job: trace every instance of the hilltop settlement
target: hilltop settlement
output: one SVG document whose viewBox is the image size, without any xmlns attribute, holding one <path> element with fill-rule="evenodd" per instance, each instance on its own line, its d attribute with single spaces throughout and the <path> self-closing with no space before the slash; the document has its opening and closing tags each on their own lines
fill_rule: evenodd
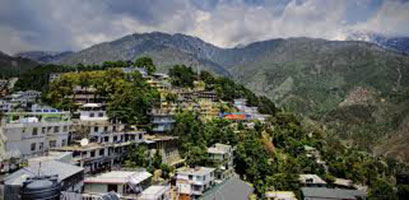
<svg viewBox="0 0 409 200">
<path fill-rule="evenodd" d="M 280 200 L 311 199 L 397 199 L 409 193 L 409 178 L 406 165 L 394 160 L 373 156 L 349 147 L 339 141 L 333 140 L 325 133 L 325 129 L 305 120 L 283 108 L 279 108 L 266 97 L 256 96 L 253 92 L 225 77 L 218 77 L 206 71 L 195 72 L 192 68 L 181 65 L 172 66 L 168 73 L 158 73 L 152 60 L 147 57 L 142 57 L 133 62 L 113 61 L 91 66 L 71 66 L 41 65 L 17 77 L 3 79 L 0 83 L 0 163 L 1 176 L 0 199 L 32 199 L 97 200 L 101 199 L 176 200 L 202 199 L 207 200 L 235 200 L 258 199 Z"/>
</svg>

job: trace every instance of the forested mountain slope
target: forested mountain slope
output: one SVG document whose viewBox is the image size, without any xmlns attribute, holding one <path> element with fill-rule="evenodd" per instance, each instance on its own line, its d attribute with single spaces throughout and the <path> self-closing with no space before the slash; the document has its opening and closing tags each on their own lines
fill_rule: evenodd
<svg viewBox="0 0 409 200">
<path fill-rule="evenodd" d="M 28 70 L 38 65 L 39 64 L 31 60 L 25 58 L 15 57 L 10 56 L 0 51 L 0 76 L 14 76 L 23 73 Z"/>
</svg>

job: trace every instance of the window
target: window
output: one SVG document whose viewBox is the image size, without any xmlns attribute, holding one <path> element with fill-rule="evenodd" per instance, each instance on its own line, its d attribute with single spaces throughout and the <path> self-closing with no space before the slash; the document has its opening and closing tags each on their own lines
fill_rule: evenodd
<svg viewBox="0 0 409 200">
<path fill-rule="evenodd" d="M 103 111 L 102 113 L 101 111 L 99 114 L 98 112 L 98 117 L 103 117 L 104 115 Z"/>
<path fill-rule="evenodd" d="M 47 130 L 47 132 L 50 132 L 52 128 L 53 127 L 48 127 Z"/>
<path fill-rule="evenodd" d="M 116 126 L 113 126 L 113 132 L 117 131 L 116 130 Z"/>
<path fill-rule="evenodd" d="M 98 132 L 99 131 L 99 127 L 97 126 L 94 127 L 94 132 Z"/>
<path fill-rule="evenodd" d="M 107 135 L 105 138 L 104 136 L 104 141 L 107 142 L 109 142 L 109 137 Z"/>
<path fill-rule="evenodd" d="M 191 175 L 188 176 L 189 180 L 193 180 L 193 176 Z"/>
<path fill-rule="evenodd" d="M 99 154 L 101 156 L 103 156 L 105 152 L 104 149 L 100 149 Z"/>
<path fill-rule="evenodd" d="M 68 130 L 68 126 L 64 126 L 63 128 L 63 132 L 67 132 Z"/>
<path fill-rule="evenodd" d="M 36 149 L 36 143 L 32 143 L 31 146 L 31 151 L 35 151 Z"/>
<path fill-rule="evenodd" d="M 66 144 L 66 140 L 64 139 L 62 139 L 61 144 L 61 146 L 65 146 Z"/>
<path fill-rule="evenodd" d="M 109 192 L 114 191 L 112 192 L 117 192 L 117 189 L 118 191 L 117 185 L 113 184 L 108 184 L 108 190 Z"/>
<path fill-rule="evenodd" d="M 39 150 L 43 150 L 44 146 L 44 144 L 45 143 L 41 142 L 39 144 Z"/>
<path fill-rule="evenodd" d="M 196 191 L 201 191 L 201 186 L 199 185 L 193 185 L 193 190 Z"/>
<path fill-rule="evenodd" d="M 46 130 L 46 127 L 42 127 L 42 134 L 45 134 Z"/>
<path fill-rule="evenodd" d="M 34 127 L 32 131 L 32 135 L 34 136 L 38 135 L 38 128 L 36 127 Z"/>
<path fill-rule="evenodd" d="M 55 126 L 54 129 L 54 133 L 58 133 L 59 131 L 59 126 Z"/>
<path fill-rule="evenodd" d="M 104 132 L 108 132 L 108 127 L 106 125 L 104 128 Z"/>
<path fill-rule="evenodd" d="M 89 118 L 93 118 L 95 115 L 92 111 L 89 116 L 91 117 Z"/>
<path fill-rule="evenodd" d="M 139 140 L 141 140 L 143 135 L 141 134 L 139 134 L 138 138 L 139 136 Z"/>
<path fill-rule="evenodd" d="M 56 147 L 56 140 L 53 140 L 49 141 L 49 147 L 52 148 Z"/>
<path fill-rule="evenodd" d="M 117 136 L 114 136 L 113 138 L 113 142 L 116 142 L 117 140 Z"/>
<path fill-rule="evenodd" d="M 77 157 L 81 155 L 81 152 L 79 151 L 74 151 L 73 153 L 73 157 Z"/>
<path fill-rule="evenodd" d="M 96 150 L 90 152 L 90 157 L 95 157 L 95 151 Z"/>
</svg>

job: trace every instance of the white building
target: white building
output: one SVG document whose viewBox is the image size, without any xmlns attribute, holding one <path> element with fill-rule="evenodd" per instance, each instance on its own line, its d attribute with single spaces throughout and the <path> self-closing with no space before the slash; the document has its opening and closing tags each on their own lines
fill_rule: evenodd
<svg viewBox="0 0 409 200">
<path fill-rule="evenodd" d="M 116 193 L 125 198 L 132 197 L 136 198 L 143 190 L 149 186 L 151 176 L 153 175 L 143 170 L 141 171 L 113 171 L 101 174 L 97 176 L 93 177 L 89 177 L 84 180 L 84 193 L 93 194 L 104 194 L 112 191 Z"/>
<path fill-rule="evenodd" d="M 125 130 L 125 125 L 120 123 L 113 123 L 109 121 L 104 108 L 101 104 L 92 103 L 88 103 L 81 107 L 79 119 L 74 120 L 72 139 L 73 140 L 72 145 L 56 149 L 57 151 L 73 153 L 73 159 L 77 165 L 84 167 L 86 173 L 95 173 L 106 170 L 109 170 L 118 166 L 119 167 L 125 156 L 129 146 L 144 142 L 143 136 L 146 131 L 138 130 Z"/>
<path fill-rule="evenodd" d="M 102 105 L 103 104 L 95 103 L 85 103 L 80 109 L 80 120 L 87 121 L 107 121 L 108 119 L 105 109 Z"/>
<path fill-rule="evenodd" d="M 136 144 L 143 142 L 143 136 L 144 132 L 140 131 L 141 132 L 119 132 L 119 134 L 107 133 L 107 136 L 101 137 L 103 141 L 95 142 L 91 142 L 87 144 L 73 145 L 63 147 L 55 149 L 56 151 L 67 152 L 73 152 L 73 159 L 75 163 L 79 166 L 84 167 L 86 173 L 95 173 L 100 171 L 107 170 L 111 169 L 116 166 L 120 166 L 124 158 L 129 147 Z M 107 141 L 104 140 L 108 137 Z"/>
<path fill-rule="evenodd" d="M 233 160 L 234 159 L 233 154 L 233 150 L 232 146 L 218 143 L 207 149 L 208 155 L 209 153 L 209 158 L 217 167 L 217 168 L 215 172 L 215 176 L 216 182 L 221 182 L 227 178 L 231 177 L 233 174 L 234 169 Z"/>
<path fill-rule="evenodd" d="M 247 116 L 249 116 L 248 119 L 249 120 L 257 120 L 261 122 L 263 122 L 268 118 L 272 116 L 270 115 L 264 114 L 260 114 L 258 111 L 258 107 L 253 107 L 247 106 L 247 100 L 245 99 L 235 99 L 234 101 L 234 105 L 239 112 L 243 113 Z"/>
<path fill-rule="evenodd" d="M 162 108 L 160 109 L 153 109 L 148 113 L 151 115 L 152 119 L 151 124 L 152 122 L 153 128 L 152 126 L 152 131 L 158 133 L 162 133 L 171 131 L 176 121 L 174 118 L 174 117 L 176 113 L 172 110 L 168 108 Z"/>
<path fill-rule="evenodd" d="M 14 109 L 19 108 L 23 109 L 26 111 L 30 111 L 32 106 L 41 95 L 41 92 L 36 91 L 32 90 L 27 90 L 29 91 L 20 91 L 7 96 L 4 99 L 0 100 L 0 111 L 6 112 L 10 112 Z"/>
<path fill-rule="evenodd" d="M 55 112 L 7 112 L 1 121 L 0 132 L 0 136 L 3 144 L 4 152 L 10 154 L 26 156 L 32 156 L 38 154 L 42 154 L 50 149 L 67 146 L 70 130 L 72 123 L 69 112 L 61 112 L 57 111 Z"/>
<path fill-rule="evenodd" d="M 190 196 L 195 199 L 211 188 L 213 187 L 215 178 L 214 175 L 215 168 L 200 167 L 192 168 L 188 168 L 185 167 L 177 169 L 176 181 L 176 185 L 178 189 L 178 193 L 181 195 L 185 195 Z"/>
<path fill-rule="evenodd" d="M 137 199 L 142 200 L 170 200 L 171 198 L 171 186 L 169 185 L 162 185 L 164 186 L 158 185 L 154 185 L 152 186 L 151 186 L 142 192 L 141 196 Z"/>
<path fill-rule="evenodd" d="M 29 91 L 19 91 L 15 93 L 6 98 L 10 99 L 10 101 L 12 104 L 19 105 L 23 107 L 29 107 L 31 103 L 32 104 L 35 103 L 36 100 L 41 97 L 41 92 L 32 90 L 27 90 Z"/>
<path fill-rule="evenodd" d="M 13 106 L 13 104 L 9 101 L 2 99 L 0 99 L 0 112 L 10 112 L 8 111 L 12 110 Z"/>
</svg>

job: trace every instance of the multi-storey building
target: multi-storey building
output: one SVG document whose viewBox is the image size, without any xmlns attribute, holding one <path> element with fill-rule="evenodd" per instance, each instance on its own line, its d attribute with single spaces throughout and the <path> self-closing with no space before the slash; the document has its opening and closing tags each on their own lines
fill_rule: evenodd
<svg viewBox="0 0 409 200">
<path fill-rule="evenodd" d="M 231 147 L 233 146 L 222 144 L 217 143 L 211 147 L 207 149 L 208 155 L 209 153 L 209 158 L 214 164 L 217 167 L 215 171 L 215 176 L 216 182 L 221 182 L 226 179 L 232 176 L 234 171 L 233 156 L 233 150 L 235 150 Z"/>
<path fill-rule="evenodd" d="M 160 92 L 170 91 L 172 86 L 170 82 L 169 81 L 169 77 L 167 74 L 155 73 L 150 76 L 147 76 L 147 83 L 152 87 L 156 89 Z"/>
<path fill-rule="evenodd" d="M 218 99 L 217 93 L 215 91 L 197 90 L 193 90 L 181 88 L 175 88 L 171 91 L 175 94 L 183 101 L 188 102 L 195 100 L 200 100 L 217 101 Z"/>
<path fill-rule="evenodd" d="M 104 104 L 106 102 L 107 98 L 97 94 L 97 89 L 96 89 L 92 87 L 87 87 L 75 86 L 73 90 L 73 95 L 68 96 L 67 98 L 71 98 L 74 103 L 81 105 L 88 103 L 100 103 Z"/>
<path fill-rule="evenodd" d="M 12 94 L 4 98 L 3 101 L 2 110 L 6 112 L 10 111 L 16 108 L 22 108 L 25 110 L 30 110 L 31 107 L 41 95 L 41 92 L 32 90 L 27 90 L 29 91 L 20 91 Z M 5 106 L 7 107 L 5 110 Z"/>
<path fill-rule="evenodd" d="M 176 184 L 178 191 L 179 196 L 183 198 L 189 197 L 196 199 L 202 195 L 208 190 L 213 187 L 214 183 L 214 178 L 215 180 L 214 173 L 215 169 L 213 168 L 202 167 L 190 168 L 183 167 L 178 169 L 177 170 L 176 180 Z"/>
<path fill-rule="evenodd" d="M 79 110 L 80 118 L 81 121 L 108 121 L 108 117 L 105 110 L 105 106 L 103 104 L 97 103 L 87 103 L 83 105 L 82 105 Z"/>
<path fill-rule="evenodd" d="M 162 133 L 171 131 L 175 122 L 176 122 L 174 118 L 174 117 L 176 113 L 170 108 L 154 108 L 156 109 L 152 109 L 149 113 L 151 115 L 152 119 L 151 124 L 152 122 L 153 128 L 152 126 L 152 131 L 156 133 Z"/>
<path fill-rule="evenodd" d="M 3 143 L 2 147 L 7 154 L 18 155 L 29 157 L 37 154 L 41 154 L 50 149 L 66 146 L 68 143 L 69 136 L 72 123 L 69 112 L 61 112 L 57 110 L 53 112 L 47 112 L 50 110 L 41 110 L 41 112 L 11 112 L 5 113 L 1 121 L 0 131 L 0 135 Z"/>
<path fill-rule="evenodd" d="M 108 142 L 103 144 L 93 142 L 88 144 L 66 146 L 61 148 L 56 149 L 56 151 L 69 152 L 73 152 L 73 159 L 76 165 L 83 167 L 86 173 L 96 173 L 114 168 L 119 167 L 123 160 L 129 147 L 139 141 L 133 141 L 129 140 L 118 143 L 112 143 Z"/>
<path fill-rule="evenodd" d="M 74 122 L 72 134 L 73 142 L 74 143 L 68 146 L 56 149 L 58 151 L 69 152 L 73 152 L 73 159 L 77 165 L 84 167 L 86 173 L 94 173 L 108 169 L 110 169 L 121 164 L 125 156 L 125 154 L 129 146 L 139 143 L 144 141 L 143 137 L 145 131 L 133 129 L 125 130 L 125 125 L 120 123 L 114 123 L 110 121 L 102 104 L 91 103 L 87 103 L 80 108 L 79 113 L 79 119 L 73 120 Z"/>
</svg>

